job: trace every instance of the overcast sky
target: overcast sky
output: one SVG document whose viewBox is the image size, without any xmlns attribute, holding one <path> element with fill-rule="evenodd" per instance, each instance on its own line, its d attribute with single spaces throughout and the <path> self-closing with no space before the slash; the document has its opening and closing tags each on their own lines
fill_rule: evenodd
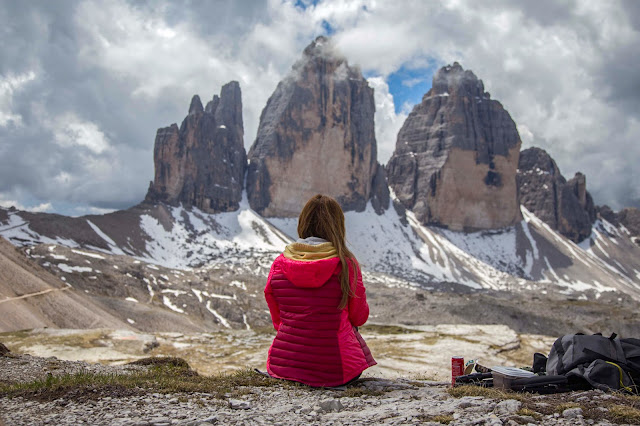
<svg viewBox="0 0 640 426">
<path fill-rule="evenodd" d="M 587 175 L 587 186 L 597 204 L 640 207 L 640 16 L 640 1 L 457 0 L 453 1 L 358 0 L 354 1 L 135 1 L 26 1 L 0 0 L 0 206 L 77 215 L 130 207 L 143 199 L 153 174 L 153 144 L 157 128 L 183 121 L 192 95 L 198 93 L 205 103 L 228 81 L 239 80 L 244 103 L 245 145 L 248 149 L 255 139 L 260 113 L 272 91 L 315 36 L 330 34 L 351 64 L 359 64 L 375 91 L 377 140 L 380 163 L 386 163 L 394 148 L 396 135 L 408 112 L 429 88 L 435 69 L 456 60 L 483 80 L 487 91 L 503 104 L 517 124 L 524 147 L 540 146 L 553 156 L 567 179 L 579 170 Z"/>
</svg>

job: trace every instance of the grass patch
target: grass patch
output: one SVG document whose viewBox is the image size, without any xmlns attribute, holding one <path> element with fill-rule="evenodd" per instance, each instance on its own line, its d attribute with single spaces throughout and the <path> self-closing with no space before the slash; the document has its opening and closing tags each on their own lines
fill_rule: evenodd
<svg viewBox="0 0 640 426">
<path fill-rule="evenodd" d="M 396 325 L 367 324 L 359 328 L 360 333 L 371 333 L 387 335 L 408 334 L 419 333 L 423 332 L 419 330 L 415 330 Z"/>
<path fill-rule="evenodd" d="M 76 374 L 56 376 L 49 375 L 43 380 L 14 384 L 0 384 L 0 396 L 14 397 L 19 396 L 39 400 L 48 401 L 63 397 L 66 399 L 81 400 L 97 399 L 106 396 L 127 396 L 151 392 L 164 393 L 207 393 L 218 399 L 224 399 L 228 397 L 236 397 L 252 392 L 252 388 L 276 386 L 294 387 L 302 385 L 292 382 L 282 381 L 263 376 L 249 369 L 240 370 L 208 377 L 201 376 L 189 368 L 188 364 L 182 360 L 174 358 L 165 358 L 144 362 L 150 367 L 143 371 L 119 375 L 82 372 Z"/>
<path fill-rule="evenodd" d="M 583 408 L 580 404 L 572 402 L 567 402 L 569 403 L 561 403 L 555 407 L 555 412 L 561 413 L 568 409 L 575 408 Z"/>
<path fill-rule="evenodd" d="M 537 421 L 541 420 L 543 416 L 539 413 L 533 410 L 526 408 L 521 408 L 515 413 L 518 414 L 516 415 L 533 417 Z"/>
<path fill-rule="evenodd" d="M 373 390 L 361 387 L 348 387 L 345 391 L 341 393 L 339 397 L 361 397 L 365 395 L 370 396 L 379 396 L 385 394 L 385 392 L 380 390 Z"/>
<path fill-rule="evenodd" d="M 528 399 L 524 394 L 509 391 L 505 391 L 493 388 L 488 388 L 472 385 L 463 385 L 447 389 L 447 393 L 456 398 L 460 398 L 466 396 L 478 396 L 490 399 L 496 399 L 501 400 L 512 399 L 517 400 L 522 402 Z"/>
<path fill-rule="evenodd" d="M 636 408 L 624 405 L 614 405 L 609 408 L 609 413 L 614 421 L 630 424 L 640 424 L 640 410 Z"/>
</svg>

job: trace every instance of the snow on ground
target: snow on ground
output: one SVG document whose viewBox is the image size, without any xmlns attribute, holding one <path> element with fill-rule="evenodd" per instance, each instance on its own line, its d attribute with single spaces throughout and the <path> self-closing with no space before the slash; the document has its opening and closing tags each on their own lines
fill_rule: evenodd
<svg viewBox="0 0 640 426">
<path fill-rule="evenodd" d="M 8 240 L 13 244 L 19 246 L 23 246 L 35 244 L 47 244 L 60 245 L 75 248 L 79 247 L 78 243 L 72 240 L 58 237 L 55 239 L 50 238 L 39 234 L 29 228 L 29 222 L 20 217 L 18 213 L 9 214 L 8 222 L 3 222 L 0 226 L 0 233 L 4 238 Z"/>
<path fill-rule="evenodd" d="M 61 270 L 66 273 L 81 272 L 79 273 L 86 272 L 92 272 L 93 270 L 94 269 L 88 267 L 72 266 L 62 263 L 56 265 Z"/>
<path fill-rule="evenodd" d="M 211 301 L 207 301 L 206 306 L 207 310 L 214 315 L 223 326 L 227 328 L 231 328 L 231 327 L 228 321 L 216 311 L 211 307 Z"/>
<path fill-rule="evenodd" d="M 86 221 L 93 230 L 106 242 L 109 247 L 111 253 L 118 255 L 125 255 L 125 254 L 110 237 L 106 234 L 97 226 L 87 219 Z"/>
<path fill-rule="evenodd" d="M 171 268 L 180 269 L 198 265 L 202 265 L 224 259 L 226 263 L 237 264 L 246 262 L 247 256 L 258 257 L 265 255 L 271 259 L 290 241 L 282 234 L 272 229 L 268 222 L 248 207 L 248 203 L 244 199 L 241 208 L 235 212 L 208 214 L 197 209 L 187 210 L 181 207 L 169 207 L 175 220 L 171 231 L 166 231 L 157 219 L 149 215 L 141 215 L 141 228 L 150 238 L 146 246 L 147 256 L 139 259 Z M 270 261 L 262 265 L 268 269 Z"/>
<path fill-rule="evenodd" d="M 179 313 L 185 313 L 184 310 L 174 305 L 168 297 L 163 295 L 163 304 L 172 310 Z"/>
</svg>

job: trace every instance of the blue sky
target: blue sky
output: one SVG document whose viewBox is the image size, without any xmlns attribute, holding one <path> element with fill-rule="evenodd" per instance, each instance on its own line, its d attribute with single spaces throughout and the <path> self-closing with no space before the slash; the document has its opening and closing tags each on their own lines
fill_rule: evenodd
<svg viewBox="0 0 640 426">
<path fill-rule="evenodd" d="M 416 104 L 420 103 L 423 96 L 431 87 L 433 75 L 437 69 L 435 67 L 431 68 L 424 68 L 412 69 L 402 66 L 399 70 L 392 73 L 388 76 L 386 80 L 389 87 L 389 92 L 393 95 L 396 113 L 400 113 L 409 106 L 409 111 Z"/>
</svg>

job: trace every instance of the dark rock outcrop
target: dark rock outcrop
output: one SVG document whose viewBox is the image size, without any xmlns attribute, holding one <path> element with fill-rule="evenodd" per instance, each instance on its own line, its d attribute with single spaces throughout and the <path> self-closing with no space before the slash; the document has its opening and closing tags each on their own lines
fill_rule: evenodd
<svg viewBox="0 0 640 426">
<path fill-rule="evenodd" d="M 374 198 L 377 211 L 387 206 L 388 191 L 378 164 L 374 126 L 375 105 L 372 90 L 358 68 L 349 66 L 345 58 L 337 52 L 329 39 L 320 36 L 304 50 L 303 58 L 294 65 L 291 73 L 279 84 L 262 112 L 256 140 L 249 152 L 249 166 L 247 178 L 247 195 L 252 208 L 266 217 L 296 217 L 308 198 L 318 193 L 327 194 L 337 199 L 344 209 L 362 211 L 370 199 Z"/>
<path fill-rule="evenodd" d="M 624 226 L 630 233 L 634 237 L 640 237 L 640 209 L 632 207 L 628 207 L 622 209 L 617 215 L 620 224 Z M 635 241 L 640 244 L 640 239 Z"/>
<path fill-rule="evenodd" d="M 568 182 L 562 175 L 555 162 L 547 152 L 536 147 L 523 150 L 520 154 L 520 158 L 517 178 L 521 204 L 552 228 L 575 242 L 579 242 L 591 235 L 591 227 L 597 216 L 596 209 L 591 196 L 586 189 L 586 178 L 582 173 L 578 173 Z"/>
<path fill-rule="evenodd" d="M 521 141 L 514 122 L 499 102 L 491 99 L 489 93 L 485 92 L 483 84 L 471 71 L 463 69 L 458 63 L 439 69 L 433 79 L 432 88 L 426 93 L 420 104 L 416 105 L 399 132 L 395 150 L 387 166 L 388 181 L 400 202 L 408 209 L 413 211 L 422 223 L 443 226 L 456 230 L 473 230 L 498 228 L 513 225 L 521 220 L 515 178 Z"/>
<path fill-rule="evenodd" d="M 598 216 L 603 219 L 607 221 L 617 227 L 619 226 L 619 221 L 616 213 L 607 205 L 601 206 L 596 206 L 596 211 Z"/>
<path fill-rule="evenodd" d="M 149 188 L 145 201 L 150 203 L 161 202 L 173 205 L 182 203 L 186 206 L 193 206 L 210 213 L 237 210 L 241 199 L 246 167 L 246 154 L 243 143 L 243 126 L 241 93 L 239 85 L 236 81 L 223 85 L 220 96 L 215 95 L 204 108 L 198 95 L 193 96 L 188 114 L 179 129 L 176 124 L 157 130 L 154 153 L 155 177 Z"/>
</svg>

